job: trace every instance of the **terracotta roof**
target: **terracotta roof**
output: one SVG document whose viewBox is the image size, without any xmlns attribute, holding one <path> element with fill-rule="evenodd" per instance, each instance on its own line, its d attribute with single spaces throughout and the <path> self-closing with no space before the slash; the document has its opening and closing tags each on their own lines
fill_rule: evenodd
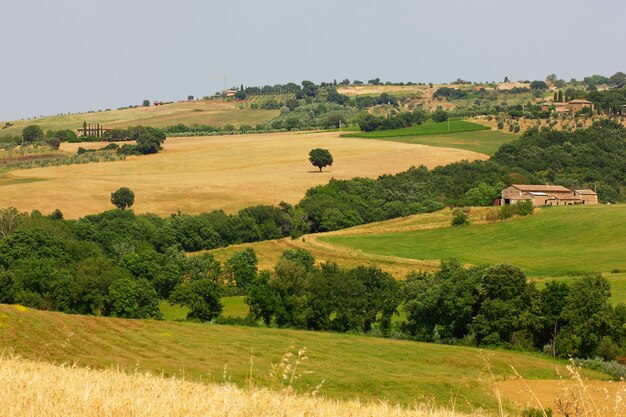
<svg viewBox="0 0 626 417">
<path fill-rule="evenodd" d="M 597 195 L 597 193 L 592 190 L 588 189 L 585 189 L 581 190 L 575 190 L 576 193 L 583 195 Z"/>
<path fill-rule="evenodd" d="M 581 104 L 593 104 L 593 102 L 587 100 L 577 99 L 576 100 L 572 100 L 568 103 Z"/>
<path fill-rule="evenodd" d="M 559 185 L 536 185 L 516 184 L 511 185 L 521 191 L 544 192 L 571 192 L 571 190 Z"/>
</svg>

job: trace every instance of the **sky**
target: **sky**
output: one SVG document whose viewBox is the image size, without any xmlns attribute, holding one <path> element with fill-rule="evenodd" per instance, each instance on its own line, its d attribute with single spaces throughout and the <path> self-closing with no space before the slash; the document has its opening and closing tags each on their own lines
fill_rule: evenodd
<svg viewBox="0 0 626 417">
<path fill-rule="evenodd" d="M 224 88 L 224 75 L 229 86 L 271 84 L 303 81 L 366 80 L 379 77 L 384 81 L 447 82 L 460 78 L 473 81 L 529 80 L 542 79 L 552 72 L 567 80 L 594 74 L 611 75 L 618 71 L 626 72 L 626 1 L 622 0 L 436 0 L 427 1 L 413 0 L 314 0 L 229 0 L 218 2 L 210 0 L 0 0 L 0 121 L 46 115 L 121 107 L 147 100 L 179 100 L 191 95 L 202 98 Z"/>
</svg>

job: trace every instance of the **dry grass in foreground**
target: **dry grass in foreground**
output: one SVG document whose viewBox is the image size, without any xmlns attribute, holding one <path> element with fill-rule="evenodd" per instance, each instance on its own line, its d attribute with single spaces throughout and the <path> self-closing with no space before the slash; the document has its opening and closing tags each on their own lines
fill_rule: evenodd
<svg viewBox="0 0 626 417">
<path fill-rule="evenodd" d="M 466 415 L 422 405 L 408 410 L 381 402 L 376 403 L 342 402 L 314 396 L 300 396 L 292 394 L 288 389 L 278 392 L 251 386 L 244 390 L 228 384 L 207 384 L 195 383 L 173 378 L 165 378 L 144 374 L 127 374 L 114 370 L 99 371 L 71 366 L 59 366 L 12 358 L 1 358 L 0 363 L 0 416 L 34 416 L 41 417 L 52 416 L 79 417 L 102 416 L 114 417 L 167 416 L 207 416 L 281 416 L 285 417 L 300 416 L 340 417 L 344 416 L 397 417 L 453 417 Z"/>
</svg>

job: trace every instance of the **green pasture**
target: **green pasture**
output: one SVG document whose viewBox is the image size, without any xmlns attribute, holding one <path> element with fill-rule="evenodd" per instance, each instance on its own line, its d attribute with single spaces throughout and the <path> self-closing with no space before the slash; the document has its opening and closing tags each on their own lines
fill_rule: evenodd
<svg viewBox="0 0 626 417">
<path fill-rule="evenodd" d="M 499 148 L 503 144 L 519 138 L 519 134 L 508 133 L 498 130 L 478 130 L 453 133 L 445 133 L 433 135 L 400 136 L 396 137 L 382 137 L 377 139 L 434 146 L 441 147 L 462 149 L 481 153 L 489 155 L 494 155 Z"/>
<path fill-rule="evenodd" d="M 617 269 L 626 271 L 626 205 L 605 206 L 601 205 L 590 206 L 577 206 L 544 208 L 532 216 L 516 218 L 494 223 L 426 230 L 380 234 L 354 235 L 319 237 L 321 241 L 367 253 L 415 259 L 438 260 L 455 258 L 465 264 L 484 264 L 507 263 L 521 267 L 530 277 L 539 277 L 592 272 L 608 272 Z"/>
<path fill-rule="evenodd" d="M 343 135 L 346 137 L 369 138 L 377 139 L 410 136 L 429 135 L 462 132 L 486 130 L 491 130 L 486 126 L 464 120 L 450 120 L 446 122 L 428 122 L 418 125 L 406 128 L 365 132 Z"/>
</svg>

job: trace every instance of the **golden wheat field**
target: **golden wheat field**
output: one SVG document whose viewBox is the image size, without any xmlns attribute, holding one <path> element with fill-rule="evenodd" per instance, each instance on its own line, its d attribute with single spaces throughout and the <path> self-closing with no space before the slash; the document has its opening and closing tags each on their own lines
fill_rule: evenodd
<svg viewBox="0 0 626 417">
<path fill-rule="evenodd" d="M 424 165 L 431 167 L 465 159 L 487 159 L 486 155 L 469 151 L 387 141 L 340 138 L 338 132 L 319 132 L 315 133 L 280 133 L 276 134 L 172 138 L 166 141 L 163 152 L 155 155 L 131 157 L 124 161 L 16 170 L 7 173 L 8 185 L 0 186 L 0 206 L 13 206 L 22 211 L 37 209 L 47 214 L 58 207 L 68 219 L 113 208 L 109 201 L 111 192 L 122 186 L 130 187 L 136 193 L 135 212 L 150 212 L 165 216 L 175 212 L 196 213 L 218 209 L 233 213 L 244 207 L 257 204 L 276 204 L 282 201 L 297 203 L 308 188 L 328 182 L 331 178 L 376 177 L 383 174 L 401 172 L 412 166 Z M 335 163 L 320 173 L 308 162 L 308 152 L 315 147 L 328 148 L 333 155 Z"/>
<path fill-rule="evenodd" d="M 250 384 L 245 390 L 229 384 L 206 384 L 190 382 L 184 380 L 137 373 L 127 374 L 113 369 L 105 370 L 94 370 L 72 366 L 60 366 L 7 357 L 0 359 L 0 417 L 43 417 L 54 416 L 75 417 L 132 417 L 153 416 L 217 417 L 272 416 L 294 417 L 298 416 L 341 417 L 369 416 L 374 417 L 452 417 L 465 415 L 449 410 L 438 409 L 427 405 L 416 405 L 412 408 L 402 408 L 382 403 L 348 401 L 344 402 L 317 397 L 314 392 L 307 396 L 293 394 L 288 388 L 278 392 L 256 387 Z"/>
</svg>

